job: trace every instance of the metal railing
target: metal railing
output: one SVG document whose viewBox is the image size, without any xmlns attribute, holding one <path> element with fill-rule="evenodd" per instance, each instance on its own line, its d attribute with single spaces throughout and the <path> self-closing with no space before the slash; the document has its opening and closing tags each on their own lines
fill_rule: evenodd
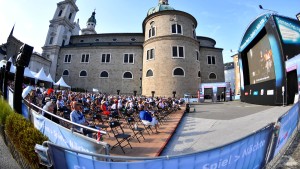
<svg viewBox="0 0 300 169">
<path fill-rule="evenodd" d="M 105 131 L 93 128 L 83 125 L 76 123 L 64 118 L 50 112 L 46 111 L 39 107 L 33 104 L 26 100 L 24 100 L 28 105 L 33 106 L 28 108 L 30 108 L 34 107 L 40 111 L 45 113 L 51 116 L 52 117 L 54 117 L 69 124 L 72 124 L 73 126 L 77 126 L 85 129 L 91 131 L 96 132 L 94 133 L 100 132 L 100 133 L 105 135 L 108 133 L 106 132 Z M 73 131 L 72 129 L 71 131 Z"/>
</svg>

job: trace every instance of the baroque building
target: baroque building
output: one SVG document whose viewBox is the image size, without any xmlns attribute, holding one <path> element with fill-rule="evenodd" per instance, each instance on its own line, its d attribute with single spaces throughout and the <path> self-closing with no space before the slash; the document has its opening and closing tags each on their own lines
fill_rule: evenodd
<svg viewBox="0 0 300 169">
<path fill-rule="evenodd" d="M 57 4 L 57 8 L 53 18 L 50 22 L 48 33 L 45 44 L 43 48 L 43 54 L 52 60 L 50 71 L 52 75 L 56 80 L 62 76 L 66 82 L 74 88 L 83 88 L 89 91 L 95 88 L 102 92 L 116 94 L 118 90 L 122 94 L 140 94 L 148 96 L 172 96 L 176 91 L 176 96 L 181 97 L 186 93 L 196 94 L 200 83 L 205 83 L 224 82 L 224 71 L 222 51 L 223 49 L 215 47 L 216 41 L 210 38 L 196 35 L 197 21 L 193 16 L 185 12 L 177 10 L 170 6 L 167 0 L 160 0 L 157 6 L 150 8 L 142 24 L 143 31 L 139 33 L 111 33 L 105 34 L 96 32 L 95 29 L 97 25 L 95 10 L 87 21 L 86 28 L 82 29 L 79 36 L 80 27 L 78 21 L 74 22 L 75 15 L 79 10 L 76 4 L 76 0 L 65 0 Z"/>
</svg>

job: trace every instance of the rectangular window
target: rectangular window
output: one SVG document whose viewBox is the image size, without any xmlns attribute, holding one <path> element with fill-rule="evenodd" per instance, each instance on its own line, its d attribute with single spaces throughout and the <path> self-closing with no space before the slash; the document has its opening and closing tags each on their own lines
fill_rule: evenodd
<svg viewBox="0 0 300 169">
<path fill-rule="evenodd" d="M 172 33 L 175 34 L 182 34 L 182 26 L 178 24 L 173 24 L 172 27 Z"/>
<path fill-rule="evenodd" d="M 212 60 L 212 64 L 216 64 L 215 61 L 215 57 L 213 55 Z"/>
<path fill-rule="evenodd" d="M 82 54 L 81 63 L 88 63 L 89 61 L 89 54 Z"/>
<path fill-rule="evenodd" d="M 196 60 L 199 61 L 200 61 L 199 52 L 200 51 L 196 51 Z"/>
<path fill-rule="evenodd" d="M 65 63 L 71 63 L 71 59 L 72 55 L 65 55 L 64 62 Z"/>
<path fill-rule="evenodd" d="M 124 59 L 123 60 L 125 64 L 134 64 L 134 54 L 124 54 Z"/>
<path fill-rule="evenodd" d="M 109 54 L 102 54 L 101 62 L 104 63 L 109 63 L 111 59 L 111 55 Z"/>
<path fill-rule="evenodd" d="M 212 65 L 216 64 L 215 57 L 216 56 L 207 56 L 208 58 L 207 62 L 209 65 L 214 64 Z"/>
<path fill-rule="evenodd" d="M 149 49 L 151 50 L 147 50 L 147 60 L 151 60 L 154 59 L 155 55 L 155 50 L 153 49 Z"/>
<path fill-rule="evenodd" d="M 181 26 L 182 25 L 177 25 L 177 33 L 180 34 L 182 33 Z"/>
<path fill-rule="evenodd" d="M 193 27 L 193 32 L 192 30 L 194 39 L 197 39 L 196 33 L 196 29 L 194 24 Z"/>
<path fill-rule="evenodd" d="M 183 58 L 185 57 L 184 52 L 184 47 L 180 46 L 173 46 L 172 49 L 172 54 L 173 52 L 172 56 L 174 57 Z"/>
<path fill-rule="evenodd" d="M 152 27 L 152 36 L 153 38 L 156 34 L 155 27 Z"/>
<path fill-rule="evenodd" d="M 173 24 L 172 27 L 172 33 L 176 33 L 176 24 Z"/>
<path fill-rule="evenodd" d="M 149 38 L 156 36 L 156 31 L 154 26 L 151 26 L 150 30 L 149 28 Z"/>
<path fill-rule="evenodd" d="M 150 50 L 147 50 L 147 59 L 145 60 L 149 60 L 150 56 Z"/>
<path fill-rule="evenodd" d="M 177 50 L 177 46 L 173 46 L 173 57 L 177 57 L 178 56 L 177 52 L 178 54 Z"/>
<path fill-rule="evenodd" d="M 184 52 L 183 47 L 178 47 L 179 49 L 179 57 L 184 57 Z"/>
</svg>

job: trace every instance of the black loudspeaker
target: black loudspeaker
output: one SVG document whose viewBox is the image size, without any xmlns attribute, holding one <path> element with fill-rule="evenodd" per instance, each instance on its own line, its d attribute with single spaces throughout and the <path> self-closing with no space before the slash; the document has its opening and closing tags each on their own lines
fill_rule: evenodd
<svg viewBox="0 0 300 169">
<path fill-rule="evenodd" d="M 33 47 L 26 44 L 22 45 L 24 46 L 21 46 L 19 53 L 16 59 L 16 62 L 17 66 L 28 67 L 29 65 L 30 59 L 33 51 Z"/>
</svg>

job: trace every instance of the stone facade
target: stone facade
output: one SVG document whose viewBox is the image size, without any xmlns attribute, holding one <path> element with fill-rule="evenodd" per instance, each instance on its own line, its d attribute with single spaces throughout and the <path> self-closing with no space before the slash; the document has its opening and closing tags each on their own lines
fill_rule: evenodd
<svg viewBox="0 0 300 169">
<path fill-rule="evenodd" d="M 159 5 L 149 10 L 148 15 L 143 22 L 143 33 L 122 33 L 96 34 L 84 33 L 86 29 L 83 29 L 82 35 L 71 35 L 67 45 L 63 46 L 58 43 L 55 45 L 45 45 L 45 49 L 44 53 L 52 53 L 54 61 L 52 67 L 56 66 L 55 71 L 55 81 L 63 75 L 65 82 L 74 88 L 82 88 L 91 91 L 95 88 L 102 92 L 116 94 L 118 89 L 123 94 L 133 94 L 135 90 L 139 94 L 150 96 L 154 93 L 155 96 L 164 96 L 168 97 L 173 96 L 174 90 L 177 97 L 181 97 L 186 93 L 196 94 L 198 89 L 199 83 L 224 82 L 224 69 L 223 64 L 222 49 L 214 47 L 216 43 L 213 39 L 206 37 L 196 36 L 197 21 L 193 16 L 185 12 L 175 10 L 168 5 L 168 1 L 159 1 Z M 96 24 L 94 13 L 87 23 L 87 28 L 94 22 L 93 29 Z M 125 63 L 124 58 L 130 55 L 134 56 L 133 63 Z M 102 61 L 102 57 L 110 55 L 109 62 Z M 128 72 L 133 77 L 124 78 L 124 72 Z M 85 60 L 87 55 L 89 61 Z M 47 39 L 49 42 L 49 35 Z"/>
<path fill-rule="evenodd" d="M 224 66 L 224 70 L 225 82 L 229 82 L 230 84 L 230 88 L 232 92 L 235 92 L 235 67 L 234 62 L 228 62 L 230 63 L 225 63 Z"/>
<path fill-rule="evenodd" d="M 72 86 L 72 88 L 84 88 L 91 92 L 94 87 L 101 92 L 111 93 L 116 94 L 118 89 L 123 94 L 131 94 L 135 91 L 141 95 L 142 60 L 143 55 L 142 40 L 142 34 L 124 34 L 120 35 L 116 34 L 106 34 L 106 36 L 100 35 L 96 36 L 87 35 L 71 37 L 71 45 L 61 48 L 58 61 L 58 66 L 56 80 L 57 80 L 63 75 L 63 77 L 66 83 Z M 129 63 L 124 63 L 124 54 L 133 54 L 134 59 L 133 64 Z M 110 62 L 102 62 L 102 54 L 110 54 Z M 88 63 L 82 63 L 81 60 L 84 54 L 89 54 L 89 59 Z M 124 72 L 130 72 L 133 77 L 127 79 L 123 78 Z M 79 75 L 82 70 L 84 70 L 88 73 L 86 77 L 80 77 Z M 100 73 L 104 71 L 108 72 L 108 77 L 100 77 Z M 66 63 L 65 60 L 66 55 L 71 55 L 71 61 Z M 69 71 L 69 75 L 64 75 L 63 74 L 65 70 Z M 112 40 L 117 38 L 116 43 Z M 135 41 L 130 40 L 135 38 Z"/>
<path fill-rule="evenodd" d="M 232 56 L 234 65 L 235 75 L 235 95 L 240 95 L 240 69 L 238 59 L 238 54 L 236 54 Z"/>
<path fill-rule="evenodd" d="M 42 56 L 41 54 L 34 52 L 31 56 L 30 62 L 28 68 L 33 71 L 36 72 L 38 72 L 42 69 L 40 68 L 44 68 L 45 73 L 48 75 L 50 72 L 51 61 L 48 59 Z"/>
</svg>

